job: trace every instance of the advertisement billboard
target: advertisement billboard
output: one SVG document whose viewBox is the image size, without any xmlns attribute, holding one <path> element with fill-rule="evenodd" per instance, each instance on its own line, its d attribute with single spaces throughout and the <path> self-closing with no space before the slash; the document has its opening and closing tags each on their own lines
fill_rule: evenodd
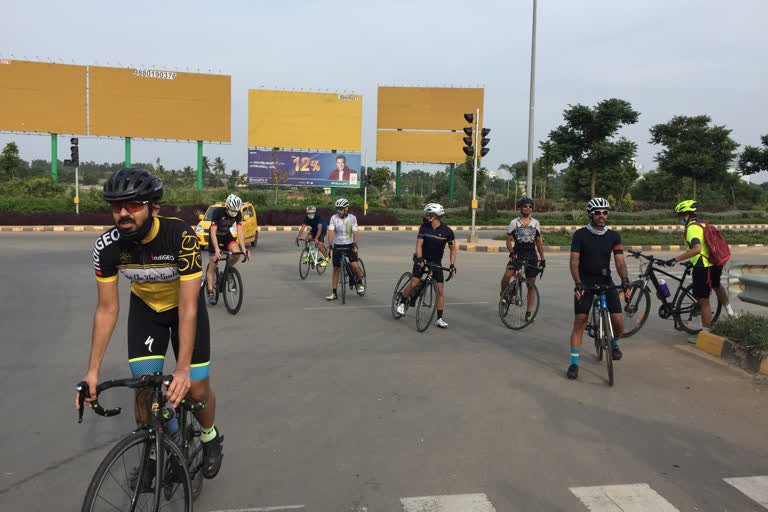
<svg viewBox="0 0 768 512">
<path fill-rule="evenodd" d="M 323 93 L 265 90 L 248 90 L 248 147 L 267 147 L 313 149 L 345 151 L 361 151 L 362 115 L 362 96 L 338 93 Z"/>
<path fill-rule="evenodd" d="M 400 87 L 378 87 L 377 129 L 460 130 L 464 127 L 463 113 L 474 112 L 479 107 L 481 113 L 480 126 L 482 123 L 484 88 Z"/>
<path fill-rule="evenodd" d="M 248 183 L 253 184 L 276 184 L 294 186 L 338 187 L 359 188 L 361 179 L 359 172 L 361 161 L 360 154 L 336 153 L 317 153 L 297 151 L 275 151 L 250 148 L 248 155 Z"/>
<path fill-rule="evenodd" d="M 86 82 L 86 66 L 0 59 L 0 130 L 11 131 L 87 135 Z"/>
<path fill-rule="evenodd" d="M 377 146 L 376 160 L 382 161 L 420 162 L 441 163 L 462 163 L 466 157 L 462 149 L 464 132 L 426 131 L 409 131 L 377 130 Z"/>
</svg>

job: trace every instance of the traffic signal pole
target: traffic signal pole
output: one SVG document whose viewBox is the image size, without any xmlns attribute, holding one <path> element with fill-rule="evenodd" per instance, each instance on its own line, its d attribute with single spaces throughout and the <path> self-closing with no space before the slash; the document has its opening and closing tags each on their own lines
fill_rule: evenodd
<svg viewBox="0 0 768 512">
<path fill-rule="evenodd" d="M 478 143 L 479 129 L 479 109 L 477 107 L 475 117 L 475 143 L 474 162 L 473 179 L 472 202 L 472 208 L 471 231 L 467 241 L 471 243 L 476 243 L 478 239 L 476 231 L 476 212 L 478 204 L 477 201 L 476 189 L 477 173 L 478 155 L 479 147 Z"/>
<path fill-rule="evenodd" d="M 367 196 L 368 174 L 368 155 L 366 149 L 365 154 L 365 173 L 363 178 L 364 190 L 364 216 L 367 215 L 368 204 L 367 203 Z"/>
<path fill-rule="evenodd" d="M 52 164 L 51 169 L 53 182 L 57 182 L 57 134 L 51 134 L 51 142 Z"/>
</svg>

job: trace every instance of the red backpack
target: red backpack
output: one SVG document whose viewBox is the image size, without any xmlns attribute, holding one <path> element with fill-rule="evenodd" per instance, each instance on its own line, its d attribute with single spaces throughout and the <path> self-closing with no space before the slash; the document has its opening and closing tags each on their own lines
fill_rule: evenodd
<svg viewBox="0 0 768 512">
<path fill-rule="evenodd" d="M 696 225 L 702 228 L 704 233 L 704 242 L 708 248 L 709 254 L 708 260 L 712 265 L 719 266 L 724 264 L 731 257 L 729 246 L 720 232 L 715 226 L 707 223 L 692 222 L 686 225 L 685 232 L 685 237 L 687 242 L 687 230 L 689 225 Z"/>
</svg>

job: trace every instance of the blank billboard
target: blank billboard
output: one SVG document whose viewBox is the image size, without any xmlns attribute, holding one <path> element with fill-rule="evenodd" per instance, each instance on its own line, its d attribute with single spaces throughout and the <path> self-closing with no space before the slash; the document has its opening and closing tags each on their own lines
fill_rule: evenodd
<svg viewBox="0 0 768 512">
<path fill-rule="evenodd" d="M 89 70 L 89 93 L 90 135 L 224 142 L 231 142 L 231 76 L 91 66 Z"/>
<path fill-rule="evenodd" d="M 464 161 L 466 157 L 462 149 L 464 132 L 399 131 L 384 130 L 377 130 L 377 140 L 376 161 L 389 161 L 445 163 L 459 163 Z"/>
<path fill-rule="evenodd" d="M 362 115 L 362 96 L 349 94 L 302 92 L 267 90 L 249 90 L 248 121 L 248 147 L 269 147 L 349 151 L 360 151 L 361 145 Z"/>
<path fill-rule="evenodd" d="M 86 93 L 86 67 L 82 66 L 1 59 L 0 64 L 0 130 L 81 135 L 85 135 L 87 127 Z"/>
<path fill-rule="evenodd" d="M 480 107 L 482 127 L 482 120 L 484 88 L 390 87 L 378 87 L 377 129 L 460 130 L 467 124 L 462 117 L 464 113 L 474 112 Z"/>
</svg>

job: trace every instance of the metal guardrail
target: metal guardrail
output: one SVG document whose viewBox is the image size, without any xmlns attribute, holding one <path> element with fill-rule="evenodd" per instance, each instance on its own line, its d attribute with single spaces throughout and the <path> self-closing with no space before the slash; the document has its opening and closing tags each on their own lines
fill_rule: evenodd
<svg viewBox="0 0 768 512">
<path fill-rule="evenodd" d="M 739 281 L 744 290 L 737 296 L 741 301 L 768 307 L 768 275 L 760 274 L 740 274 Z"/>
</svg>

